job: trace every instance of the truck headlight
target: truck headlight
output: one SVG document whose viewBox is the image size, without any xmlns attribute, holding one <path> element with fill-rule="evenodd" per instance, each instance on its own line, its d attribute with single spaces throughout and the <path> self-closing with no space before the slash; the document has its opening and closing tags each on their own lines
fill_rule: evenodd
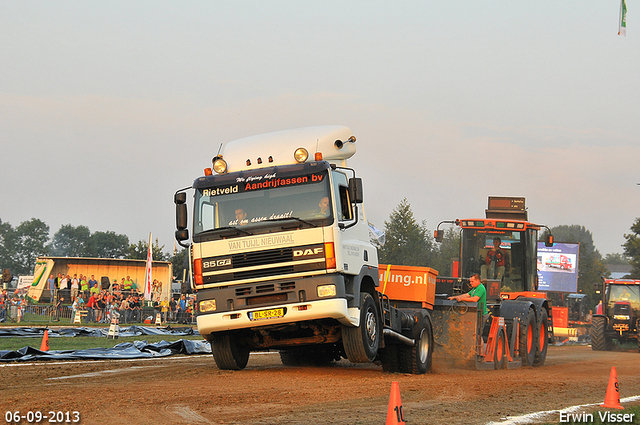
<svg viewBox="0 0 640 425">
<path fill-rule="evenodd" d="M 202 314 L 203 313 L 211 312 L 216 310 L 216 300 L 214 299 L 212 300 L 205 300 L 200 302 L 199 305 L 199 310 Z"/>
<path fill-rule="evenodd" d="M 222 174 L 226 173 L 227 169 L 227 165 L 226 161 L 219 156 L 213 159 L 213 164 L 212 162 L 213 169 L 216 173 L 221 174 Z"/>
<path fill-rule="evenodd" d="M 299 148 L 295 150 L 294 155 L 294 159 L 299 163 L 303 163 L 307 160 L 309 155 L 307 150 L 304 148 Z"/>
<path fill-rule="evenodd" d="M 322 298 L 325 297 L 332 297 L 337 295 L 336 287 L 333 283 L 328 285 L 322 285 L 317 287 L 317 295 Z"/>
</svg>

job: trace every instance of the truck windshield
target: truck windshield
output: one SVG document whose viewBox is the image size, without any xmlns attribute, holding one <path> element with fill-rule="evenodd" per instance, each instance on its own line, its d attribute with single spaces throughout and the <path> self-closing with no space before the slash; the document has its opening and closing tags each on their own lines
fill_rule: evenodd
<svg viewBox="0 0 640 425">
<path fill-rule="evenodd" d="M 524 271 L 523 232 L 515 231 L 493 231 L 489 229 L 464 229 L 462 244 L 462 277 L 469 277 L 475 274 L 479 274 L 482 280 L 489 279 L 501 280 L 501 292 L 522 291 L 524 286 L 523 277 Z"/>
<path fill-rule="evenodd" d="M 277 230 L 283 227 L 290 227 L 292 222 L 302 226 L 318 226 L 333 223 L 333 208 L 327 167 L 286 170 L 281 167 L 249 173 L 239 173 L 218 178 L 213 177 L 196 185 L 194 208 L 194 238 L 205 233 L 214 235 L 229 230 L 237 232 L 236 235 L 245 235 Z"/>
</svg>

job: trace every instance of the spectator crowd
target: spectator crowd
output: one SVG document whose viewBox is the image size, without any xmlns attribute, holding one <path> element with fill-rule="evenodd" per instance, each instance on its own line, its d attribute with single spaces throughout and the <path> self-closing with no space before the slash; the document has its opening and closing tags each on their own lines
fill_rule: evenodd
<svg viewBox="0 0 640 425">
<path fill-rule="evenodd" d="M 65 275 L 59 273 L 57 277 L 52 274 L 47 281 L 47 287 L 52 305 L 50 312 L 53 321 L 59 321 L 64 315 L 64 310 L 70 307 L 72 321 L 77 311 L 81 312 L 87 322 L 94 323 L 110 323 L 113 318 L 118 318 L 120 323 L 140 323 L 144 322 L 143 307 L 150 307 L 144 312 L 149 315 L 153 307 L 153 318 L 160 314 L 162 322 L 175 322 L 187 324 L 192 322 L 194 314 L 194 299 L 183 295 L 176 301 L 171 295 L 162 297 L 162 282 L 154 280 L 152 290 L 152 302 L 146 304 L 141 288 L 128 276 L 119 281 L 115 279 L 111 282 L 103 277 L 99 283 L 92 274 L 90 278 L 81 274 Z M 5 288 L 0 295 L 0 322 L 10 320 L 19 322 L 28 303 L 28 297 L 15 295 L 10 297 Z"/>
</svg>

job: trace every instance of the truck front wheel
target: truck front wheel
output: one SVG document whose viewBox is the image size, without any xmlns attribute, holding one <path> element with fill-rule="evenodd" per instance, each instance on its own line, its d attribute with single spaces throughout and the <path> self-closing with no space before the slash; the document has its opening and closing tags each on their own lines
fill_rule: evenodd
<svg viewBox="0 0 640 425">
<path fill-rule="evenodd" d="M 367 293 L 360 294 L 360 322 L 358 327 L 354 327 L 342 326 L 342 340 L 347 359 L 354 363 L 361 363 L 370 362 L 374 360 L 377 354 L 381 336 L 381 329 L 378 310 L 372 296 Z"/>
<path fill-rule="evenodd" d="M 226 370 L 241 370 L 245 368 L 248 362 L 250 351 L 248 347 L 242 344 L 241 338 L 237 338 L 233 334 L 227 333 L 219 335 L 214 335 L 212 346 L 213 357 L 219 369 Z"/>
</svg>

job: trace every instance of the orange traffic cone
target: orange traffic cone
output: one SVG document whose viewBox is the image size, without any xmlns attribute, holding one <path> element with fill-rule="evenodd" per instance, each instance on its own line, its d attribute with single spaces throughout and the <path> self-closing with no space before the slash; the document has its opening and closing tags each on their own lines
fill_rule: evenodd
<svg viewBox="0 0 640 425">
<path fill-rule="evenodd" d="M 386 425 L 392 425 L 405 424 L 405 422 L 401 400 L 398 382 L 392 382 L 389 404 L 387 416 L 386 421 Z"/>
<path fill-rule="evenodd" d="M 48 351 L 49 349 L 49 344 L 48 329 L 45 329 L 41 345 L 40 350 L 41 351 Z"/>
<path fill-rule="evenodd" d="M 623 409 L 620 403 L 619 387 L 618 384 L 616 367 L 612 367 L 609 381 L 608 386 L 605 397 L 605 402 L 600 406 L 602 407 L 619 409 Z"/>
</svg>

